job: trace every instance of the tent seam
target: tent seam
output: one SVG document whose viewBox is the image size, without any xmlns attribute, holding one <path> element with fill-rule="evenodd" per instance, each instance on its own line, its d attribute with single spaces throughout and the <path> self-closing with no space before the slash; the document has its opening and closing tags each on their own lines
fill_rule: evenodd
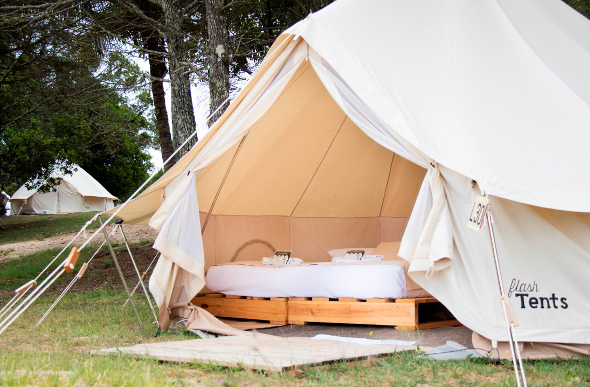
<svg viewBox="0 0 590 387">
<path fill-rule="evenodd" d="M 258 159 L 255 166 L 254 164 L 236 186 L 235 188 L 231 190 L 223 204 L 227 203 L 231 198 L 242 183 L 251 175 L 252 171 L 268 153 L 281 136 L 279 135 L 260 157 Z M 309 97 L 298 112 L 302 111 L 309 102 L 314 95 L 320 90 L 320 85 L 316 89 Z M 222 205 L 219 211 L 222 212 L 228 206 Z M 247 130 L 250 132 L 256 123 Z M 291 122 L 296 118 L 294 118 L 289 122 Z"/>
<path fill-rule="evenodd" d="M 392 167 L 393 169 L 393 164 L 396 154 L 395 152 L 391 152 L 393 153 L 392 160 L 391 160 L 389 172 L 386 184 L 380 209 L 379 213 L 379 217 L 381 217 L 382 216 L 383 208 L 388 189 L 391 175 Z"/>
<path fill-rule="evenodd" d="M 345 122 L 348 118 L 348 117 L 345 113 L 344 115 L 344 119 L 338 129 L 326 151 L 309 181 L 306 187 L 293 209 L 290 215 L 288 216 L 292 217 L 294 212 L 295 212 L 301 201 L 305 195 L 311 183 L 314 179 L 319 169 L 323 163 L 333 144 L 336 138 L 340 132 Z"/>
</svg>

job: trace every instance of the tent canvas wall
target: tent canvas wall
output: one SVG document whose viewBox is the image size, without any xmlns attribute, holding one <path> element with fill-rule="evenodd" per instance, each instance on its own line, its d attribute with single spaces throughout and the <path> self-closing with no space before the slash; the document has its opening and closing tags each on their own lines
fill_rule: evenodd
<svg viewBox="0 0 590 387">
<path fill-rule="evenodd" d="M 29 189 L 24 185 L 20 187 L 10 199 L 13 214 L 23 214 L 27 213 L 46 214 L 79 212 L 100 211 L 104 211 L 112 209 L 116 198 L 107 191 L 103 186 L 84 170 L 75 164 L 73 173 L 68 175 L 60 173 L 54 172 L 51 177 L 57 180 L 59 183 L 48 192 L 40 192 L 39 188 Z"/>
<path fill-rule="evenodd" d="M 585 278 L 590 269 L 590 184 L 585 167 L 589 161 L 590 79 L 584 75 L 590 66 L 590 22 L 558 0 L 410 1 L 405 0 L 364 2 L 341 0 L 302 21 L 281 35 L 256 73 L 207 135 L 156 183 L 118 213 L 128 222 L 149 223 L 160 232 L 155 245 L 163 254 L 149 283 L 164 319 L 171 307 L 181 307 L 203 288 L 205 266 L 227 260 L 235 245 L 259 232 L 277 240 L 277 248 L 290 247 L 310 254 L 303 259 L 312 259 L 333 242 L 352 248 L 346 240 L 362 241 L 363 230 L 370 234 L 372 243 L 404 235 L 399 255 L 410 261 L 410 277 L 445 304 L 460 322 L 491 340 L 507 341 L 507 337 L 487 223 L 479 234 L 466 226 L 476 194 L 490 195 L 504 284 L 520 326 L 515 329 L 519 340 L 590 344 L 590 310 L 586 307 L 590 286 Z M 201 239 L 201 227 L 211 212 L 208 225 Z M 426 175 L 416 194 L 424 170 Z"/>
</svg>

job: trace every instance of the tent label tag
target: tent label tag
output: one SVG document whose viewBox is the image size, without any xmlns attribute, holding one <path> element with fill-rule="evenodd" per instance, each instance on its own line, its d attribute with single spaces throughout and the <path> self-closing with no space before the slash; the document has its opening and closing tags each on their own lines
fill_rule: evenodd
<svg viewBox="0 0 590 387">
<path fill-rule="evenodd" d="M 478 232 L 480 231 L 485 219 L 488 203 L 489 205 L 489 199 L 486 198 L 479 195 L 477 195 L 470 215 L 468 223 L 468 227 Z"/>
</svg>

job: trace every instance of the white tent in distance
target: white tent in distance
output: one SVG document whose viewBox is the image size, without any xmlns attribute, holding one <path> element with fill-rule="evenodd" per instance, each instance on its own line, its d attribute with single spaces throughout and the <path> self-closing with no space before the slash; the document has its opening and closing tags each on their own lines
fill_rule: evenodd
<svg viewBox="0 0 590 387">
<path fill-rule="evenodd" d="M 111 194 L 94 178 L 78 165 L 74 165 L 72 174 L 67 174 L 55 172 L 50 176 L 57 181 L 57 185 L 50 188 L 48 192 L 42 192 L 37 188 L 30 189 L 23 185 L 12 196 L 10 200 L 13 214 L 48 214 L 99 211 L 105 211 L 113 208 L 116 197 Z"/>
</svg>

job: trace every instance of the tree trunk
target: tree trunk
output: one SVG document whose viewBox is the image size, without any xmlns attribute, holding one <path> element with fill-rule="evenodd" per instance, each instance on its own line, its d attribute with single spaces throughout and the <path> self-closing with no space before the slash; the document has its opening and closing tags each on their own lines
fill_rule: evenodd
<svg viewBox="0 0 590 387">
<path fill-rule="evenodd" d="M 205 0 L 207 25 L 208 29 L 209 43 L 209 61 L 208 76 L 210 95 L 210 109 L 211 113 L 221 105 L 229 96 L 230 87 L 229 78 L 229 34 L 227 25 L 223 0 Z M 227 102 L 209 121 L 210 126 L 222 115 L 227 106 Z"/>
<path fill-rule="evenodd" d="M 159 137 L 159 142 L 163 161 L 165 161 L 171 156 L 175 149 L 172 141 L 169 124 L 167 111 L 165 101 L 165 95 L 163 79 L 167 71 L 163 56 L 164 55 L 164 48 L 161 46 L 159 37 L 152 36 L 145 39 L 145 46 L 148 51 L 148 55 L 150 68 L 150 74 L 153 78 L 151 84 L 156 121 L 156 125 Z M 164 165 L 165 172 L 176 163 L 176 157 Z M 162 56 L 159 56 L 153 51 L 162 52 Z"/>
<path fill-rule="evenodd" d="M 165 23 L 168 30 L 166 34 L 168 53 L 168 59 L 171 87 L 171 101 L 172 131 L 173 141 L 175 149 L 179 147 L 195 130 L 195 121 L 189 79 L 189 73 L 186 65 L 180 64 L 187 61 L 187 56 L 184 47 L 184 36 L 182 28 L 182 24 L 183 20 L 180 7 L 179 0 L 160 0 L 164 15 Z M 196 134 L 190 142 L 178 153 L 179 158 L 183 156 L 197 141 Z"/>
</svg>

